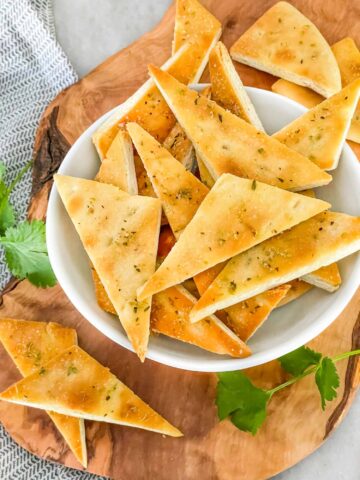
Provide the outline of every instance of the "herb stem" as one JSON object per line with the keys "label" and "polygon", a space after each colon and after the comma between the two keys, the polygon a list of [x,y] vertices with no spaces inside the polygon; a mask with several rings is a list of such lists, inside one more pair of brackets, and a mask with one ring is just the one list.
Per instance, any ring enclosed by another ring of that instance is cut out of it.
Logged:
{"label": "herb stem", "polygon": [[13,190],[18,183],[29,169],[32,167],[33,163],[33,162],[31,159],[23,168],[18,174],[13,181],[12,181],[7,190],[8,195],[10,195]]}
{"label": "herb stem", "polygon": [[348,352],[343,353],[336,356],[332,358],[333,362],[337,362],[346,358],[357,355],[360,355],[360,349],[356,350],[355,350]]}
{"label": "herb stem", "polygon": [[308,369],[300,375],[291,378],[287,381],[267,391],[271,398],[273,394],[295,383],[299,380],[313,373],[317,370],[318,366],[316,366],[309,369]]}

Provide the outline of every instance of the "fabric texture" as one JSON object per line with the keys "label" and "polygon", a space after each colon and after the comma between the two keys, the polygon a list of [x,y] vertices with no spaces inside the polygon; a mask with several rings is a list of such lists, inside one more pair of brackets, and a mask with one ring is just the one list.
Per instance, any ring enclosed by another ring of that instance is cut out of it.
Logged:
{"label": "fabric texture", "polygon": [[[51,100],[63,89],[77,80],[77,76],[61,48],[56,41],[51,0],[0,0],[0,158],[7,166],[6,183],[11,182],[32,156],[35,133],[42,113]],[[0,425],[0,480],[66,480],[74,479],[89,480],[99,477],[41,460],[17,445],[6,433]],[[25,218],[31,189],[31,172],[28,172],[13,193],[11,199],[20,220]],[[3,288],[10,277],[3,260],[3,253],[0,253],[0,288]]]}

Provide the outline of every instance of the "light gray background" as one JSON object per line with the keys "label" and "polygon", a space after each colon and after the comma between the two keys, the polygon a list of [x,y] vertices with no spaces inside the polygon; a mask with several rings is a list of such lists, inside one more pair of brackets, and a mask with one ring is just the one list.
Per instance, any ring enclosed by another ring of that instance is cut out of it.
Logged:
{"label": "light gray background", "polygon": [[[57,38],[80,77],[87,73],[110,55],[133,42],[140,36],[154,27],[160,19],[170,4],[171,0],[53,0]],[[360,480],[360,397],[358,397],[346,419],[332,436],[318,451],[296,466],[275,478],[279,480]]]}

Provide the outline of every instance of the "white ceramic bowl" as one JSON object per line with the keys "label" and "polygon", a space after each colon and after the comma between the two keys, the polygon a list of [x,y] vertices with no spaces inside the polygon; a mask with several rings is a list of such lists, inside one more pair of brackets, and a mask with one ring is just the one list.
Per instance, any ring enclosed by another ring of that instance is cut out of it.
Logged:
{"label": "white ceramic bowl", "polygon": [[[270,317],[249,342],[254,355],[244,359],[235,359],[210,353],[199,348],[162,336],[156,336],[150,339],[147,358],[175,367],[189,370],[210,372],[235,370],[259,365],[292,351],[320,334],[343,310],[355,292],[360,282],[360,254],[341,260],[340,267],[343,283],[337,292],[331,294],[315,288],[298,300],[273,312]],[[55,188],[52,188],[47,213],[47,242],[50,260],[58,281],[72,303],[87,320],[105,335],[123,347],[133,350],[117,318],[101,310],[96,301],[88,259],[77,234]],[[333,172],[333,181],[328,186],[318,189],[317,196],[330,202],[334,210],[355,215],[360,215],[360,167],[357,159],[348,145],[345,144],[337,170]],[[253,102],[267,132],[272,134],[304,112],[305,108],[293,101],[271,92],[254,88],[247,88],[247,92]],[[91,140],[91,135],[110,114],[110,111],[98,120],[84,132],[69,151],[59,169],[59,173],[91,179],[95,176],[99,166],[99,159]]]}

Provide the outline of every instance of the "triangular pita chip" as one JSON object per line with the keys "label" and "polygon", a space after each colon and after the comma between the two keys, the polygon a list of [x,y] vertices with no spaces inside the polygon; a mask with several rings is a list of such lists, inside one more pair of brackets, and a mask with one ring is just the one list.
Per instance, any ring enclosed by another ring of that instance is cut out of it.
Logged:
{"label": "triangular pita chip", "polygon": [[141,158],[153,187],[156,194],[161,201],[165,214],[176,238],[179,238],[183,230],[188,224],[193,217],[201,203],[209,191],[207,187],[190,172],[179,162],[161,145],[149,134],[141,127],[135,123],[128,123],[127,128],[135,147]]}
{"label": "triangular pita chip", "polygon": [[355,252],[360,249],[360,217],[353,217],[345,214],[332,212],[324,212],[246,251],[230,260],[215,280],[199,300],[190,314],[193,321],[199,320],[219,310],[230,306],[269,289],[303,276],[317,269],[330,264]]}
{"label": "triangular pita chip", "polygon": [[[173,48],[176,53],[161,67],[180,81],[186,84],[198,82],[207,64],[210,51],[221,35],[221,24],[195,0],[179,0],[177,6],[178,10],[176,18],[175,37]],[[93,141],[101,158],[104,157],[121,124],[128,122],[137,122],[161,142],[166,138],[175,123],[175,119],[166,103],[150,78],[124,103],[98,129],[93,136]],[[134,62],[139,62],[135,57]],[[201,26],[197,25],[200,20]]]}
{"label": "triangular pita chip", "polygon": [[151,316],[151,327],[153,331],[199,347],[217,354],[226,354],[238,358],[242,358],[250,355],[251,351],[226,325],[213,315],[195,324],[191,323],[189,319],[189,313],[197,300],[182,286],[176,286],[159,293],[153,297],[153,304]]}
{"label": "triangular pita chip", "polygon": [[[35,372],[41,372],[45,365],[53,358],[72,346],[77,344],[77,337],[75,329],[65,328],[56,323],[50,322],[49,323],[32,321],[18,320],[10,318],[2,318],[0,321],[0,340],[6,350],[19,370],[22,376],[26,377]],[[82,419],[49,411],[47,412],[75,456],[83,466],[87,467],[87,457],[85,431],[84,422]]]}
{"label": "triangular pita chip", "polygon": [[294,7],[286,2],[278,2],[267,11],[241,36],[231,48],[230,52],[233,59],[287,80],[310,88],[325,97],[329,97],[341,89],[340,72],[334,56],[326,41],[314,24]]}
{"label": "triangular pita chip", "polygon": [[[282,285],[267,291],[243,301],[224,310],[228,314],[224,322],[237,336],[245,342],[247,342],[268,318],[270,314],[287,294],[290,289],[290,285]],[[195,321],[195,325],[199,324]]]}
{"label": "triangular pita chip", "polygon": [[167,257],[158,269],[138,292],[140,300],[148,297],[171,286],[179,284],[185,280],[219,263],[224,261],[278,233],[328,208],[328,203],[273,187],[259,182],[243,179],[230,174],[223,174],[203,201],[192,219]]}
{"label": "triangular pita chip", "polygon": [[71,219],[80,237],[85,249],[99,276],[127,334],[139,358],[143,361],[146,353],[150,328],[150,319],[151,297],[143,302],[138,301],[136,290],[154,273],[158,242],[161,212],[160,200],[154,198],[129,195],[114,186],[88,180],[56,175],[54,179],[59,193]]}
{"label": "triangular pita chip", "polygon": [[331,181],[331,177],[306,158],[265,134],[235,115],[183,85],[170,75],[155,67],[150,67],[150,72],[162,94],[189,138],[192,142],[197,153],[214,179],[225,173],[232,173],[239,176],[258,180],[282,188],[292,190],[300,190],[326,184]]}
{"label": "triangular pita chip", "polygon": [[[343,88],[360,77],[360,52],[352,38],[347,37],[336,43],[331,47],[339,67],[342,81]],[[308,108],[312,107],[323,101],[323,97],[317,94],[308,88],[300,86],[282,79],[280,79],[271,86],[273,91],[288,97],[302,104]],[[360,102],[359,102],[350,126],[347,136],[348,139],[360,144]]]}
{"label": "triangular pita chip", "polygon": [[101,164],[97,175],[95,179],[100,182],[114,185],[118,187],[122,190],[131,194],[136,195],[138,191],[134,161],[133,149],[131,141],[127,133],[124,129],[120,129],[110,146]]}
{"label": "triangular pita chip", "polygon": [[[172,45],[172,54],[176,53],[183,45],[188,44],[192,46],[193,55],[198,62],[198,70],[202,72],[205,68],[208,61],[208,54],[204,56],[203,52],[206,47],[209,53],[221,35],[221,23],[197,0],[176,0],[176,9],[174,33],[174,37]],[[192,81],[196,83],[200,80],[201,73]]]}
{"label": "triangular pita chip", "polygon": [[0,399],[10,402],[42,409],[50,410],[63,414],[91,420],[99,421],[140,428],[176,437],[181,436],[181,432],[170,424],[137,396],[113,374],[78,346],[73,346],[54,358],[40,371],[34,373],[16,383],[0,394]]}
{"label": "triangular pita chip", "polygon": [[305,275],[301,277],[301,280],[328,291],[333,292],[337,290],[341,284],[341,278],[340,274],[339,269],[336,263],[332,263],[315,271]]}
{"label": "triangular pita chip", "polygon": [[290,288],[286,294],[278,304],[277,307],[280,307],[288,304],[297,299],[306,293],[314,287],[310,284],[304,281],[297,279],[296,279],[286,283],[290,286]]}
{"label": "triangular pita chip", "polygon": [[212,95],[212,99],[224,108],[243,119],[245,121],[254,125],[259,130],[265,131],[262,124],[249,97],[248,96],[240,78],[232,62],[229,54],[225,46],[222,42],[218,42],[215,48],[211,51],[209,59],[209,67]]}
{"label": "triangular pita chip", "polygon": [[302,115],[273,135],[273,137],[283,143],[288,147],[307,157],[321,168],[327,170],[331,170],[337,167],[338,162],[349,127],[358,102],[360,91],[360,79],[358,79],[333,96],[325,100]]}

